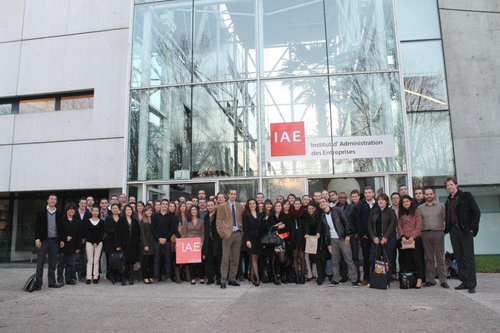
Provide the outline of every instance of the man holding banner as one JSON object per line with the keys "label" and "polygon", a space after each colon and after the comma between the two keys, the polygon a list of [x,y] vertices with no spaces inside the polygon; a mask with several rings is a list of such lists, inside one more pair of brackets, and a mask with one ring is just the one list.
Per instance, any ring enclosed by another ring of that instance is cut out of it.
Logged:
{"label": "man holding banner", "polygon": [[229,285],[236,286],[240,286],[236,279],[242,241],[243,231],[242,218],[243,208],[241,205],[236,203],[237,190],[230,190],[228,196],[228,201],[220,205],[217,210],[217,217],[216,221],[217,231],[222,239],[222,250],[221,273],[221,289],[225,289],[227,280]]}

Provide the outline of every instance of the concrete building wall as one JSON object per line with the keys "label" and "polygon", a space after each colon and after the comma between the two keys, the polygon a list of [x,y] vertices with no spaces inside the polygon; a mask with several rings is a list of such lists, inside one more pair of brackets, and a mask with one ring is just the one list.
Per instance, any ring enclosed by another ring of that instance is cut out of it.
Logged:
{"label": "concrete building wall", "polygon": [[489,184],[500,184],[500,129],[499,124],[500,116],[500,2],[495,0],[470,1],[442,0],[439,3],[449,94],[457,173],[459,183],[464,185]]}
{"label": "concrete building wall", "polygon": [[[0,98],[61,93],[71,91],[94,90],[94,109],[0,116],[0,191],[22,191],[94,188],[118,188],[122,186],[123,175],[125,122],[127,115],[128,46],[130,1],[118,0],[61,0],[41,1],[37,0],[11,1],[0,0],[0,6],[5,9],[0,12]],[[57,152],[56,157],[50,152]]]}

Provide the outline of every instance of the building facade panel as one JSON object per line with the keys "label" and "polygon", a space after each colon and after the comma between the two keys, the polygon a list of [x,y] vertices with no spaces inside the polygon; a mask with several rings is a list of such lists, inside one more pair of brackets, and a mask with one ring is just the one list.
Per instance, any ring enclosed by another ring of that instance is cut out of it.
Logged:
{"label": "building facade panel", "polygon": [[10,183],[9,185],[10,179],[11,162],[12,150],[12,145],[0,145],[0,157],[1,155],[0,162],[0,192],[9,192],[10,188]]}
{"label": "building facade panel", "polygon": [[476,0],[472,1],[468,0],[439,0],[440,8],[444,8],[456,10],[462,10],[483,11],[500,12],[500,3],[496,0]]}
{"label": "building facade panel", "polygon": [[3,145],[13,144],[14,131],[15,115],[2,115],[0,119],[0,146]]}
{"label": "building facade panel", "polygon": [[17,91],[17,84],[19,68],[20,57],[21,47],[21,42],[10,42],[6,43],[0,43],[0,74],[1,78],[0,83],[0,96],[11,96],[16,95]]}
{"label": "building facade panel", "polygon": [[11,41],[16,41],[21,39],[22,35],[23,25],[24,11],[25,1],[0,0],[0,8],[3,8],[0,12],[0,42]]}
{"label": "building facade panel", "polygon": [[466,185],[469,184],[500,184],[500,160],[499,156],[500,136],[495,137],[479,138],[454,138],[455,151],[455,155],[457,167],[457,173],[460,184]]}
{"label": "building facade panel", "polygon": [[33,0],[26,0],[26,4],[23,35],[23,39],[30,39],[43,37],[56,36],[114,29],[127,28],[129,24],[129,13],[130,11],[129,0],[74,0],[70,1],[60,0],[43,1]]}
{"label": "building facade panel", "polygon": [[105,140],[91,140],[81,141],[15,145],[13,147],[10,191],[65,190],[92,188],[97,189],[103,189],[120,187],[122,182],[123,168],[123,139],[109,139]]}

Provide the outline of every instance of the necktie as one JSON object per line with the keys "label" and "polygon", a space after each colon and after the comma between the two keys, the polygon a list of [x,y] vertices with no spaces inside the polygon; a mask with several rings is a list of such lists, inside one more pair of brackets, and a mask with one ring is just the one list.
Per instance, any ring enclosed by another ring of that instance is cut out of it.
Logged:
{"label": "necktie", "polygon": [[231,204],[232,208],[233,224],[234,227],[237,227],[236,214],[235,209],[235,205],[233,204]]}

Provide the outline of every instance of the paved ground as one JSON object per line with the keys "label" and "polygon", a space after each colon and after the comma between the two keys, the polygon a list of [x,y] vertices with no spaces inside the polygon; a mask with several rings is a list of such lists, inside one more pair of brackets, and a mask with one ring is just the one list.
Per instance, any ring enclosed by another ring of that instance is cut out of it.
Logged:
{"label": "paved ground", "polygon": [[[396,284],[386,292],[362,287],[356,289],[347,284],[330,289],[326,284],[320,287],[313,283],[302,285],[263,285],[254,288],[247,284],[222,290],[215,286],[182,284],[178,285],[145,285],[141,283],[125,287],[112,285],[106,281],[96,285],[79,284],[58,289],[49,289],[45,287],[41,291],[30,294],[20,289],[33,270],[25,268],[1,268],[0,269],[0,332],[135,332],[341,332],[345,331],[356,332],[431,331],[436,332],[455,331],[500,332],[500,274],[479,274],[477,293],[471,296],[465,291],[445,290],[439,287],[425,288],[418,290],[400,290]],[[458,285],[458,280],[450,280],[451,287]]]}

